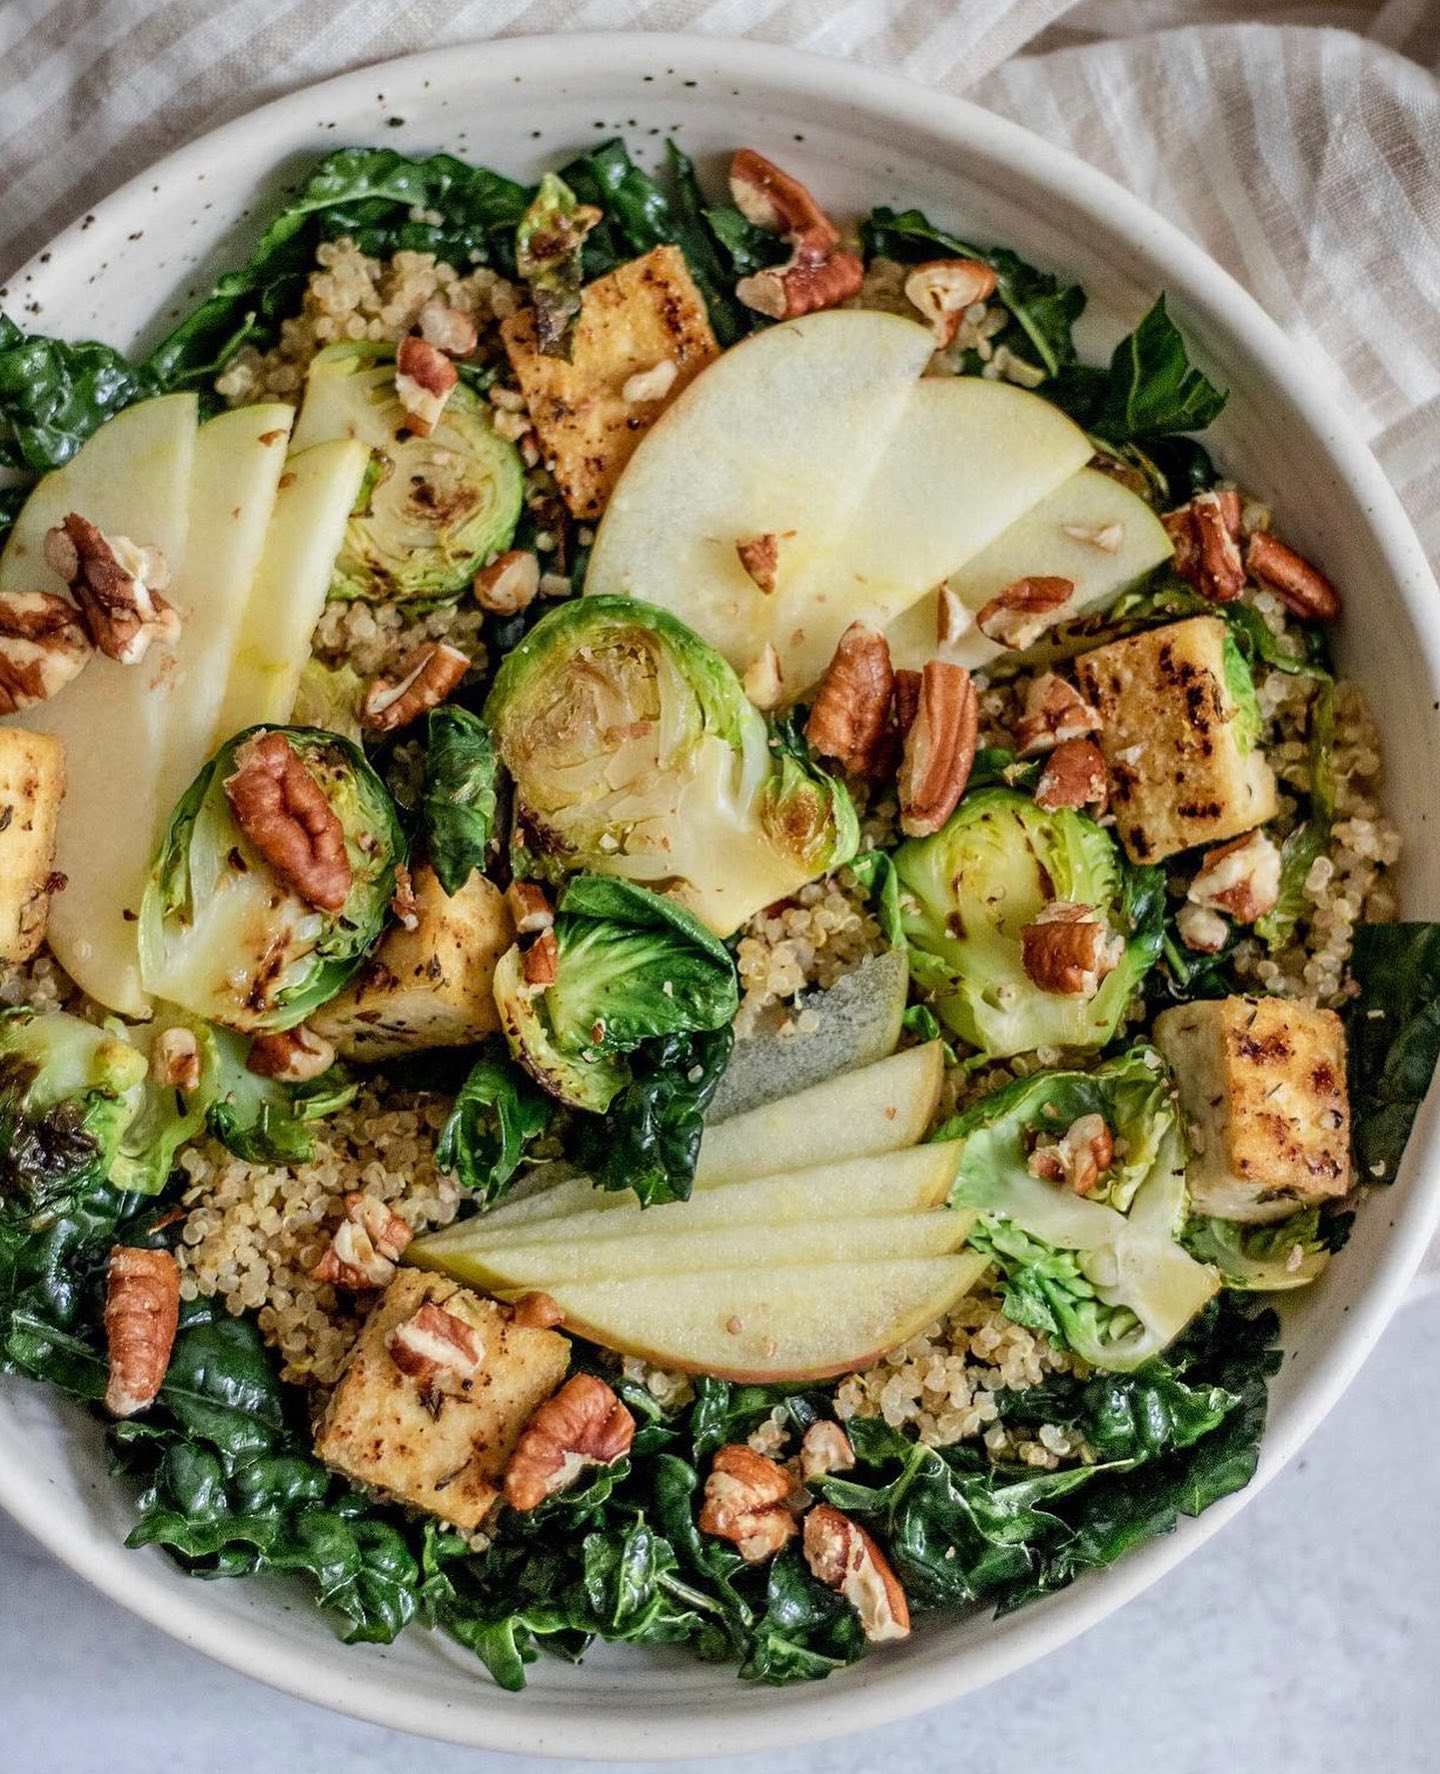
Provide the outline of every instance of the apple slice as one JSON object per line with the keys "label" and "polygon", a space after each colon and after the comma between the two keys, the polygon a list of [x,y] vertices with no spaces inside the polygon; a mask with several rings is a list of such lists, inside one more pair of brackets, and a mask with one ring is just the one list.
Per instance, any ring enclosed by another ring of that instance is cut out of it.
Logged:
{"label": "apple slice", "polygon": [[753,1260],[743,1267],[685,1275],[669,1273],[587,1283],[565,1282],[548,1289],[564,1316],[565,1329],[605,1347],[665,1366],[747,1383],[816,1380],[862,1368],[941,1318],[972,1288],[989,1263],[985,1254],[967,1251],[952,1256],[805,1265],[769,1265],[762,1237]]}
{"label": "apple slice", "polygon": [[[467,1252],[462,1264],[452,1253],[445,1272],[487,1289],[520,1288],[549,1292],[559,1282],[595,1282],[651,1274],[688,1275],[718,1269],[738,1269],[755,1260],[760,1246],[767,1264],[796,1265],[918,1258],[953,1254],[964,1244],[975,1215],[943,1208],[917,1213],[869,1215],[817,1224],[801,1218],[780,1223],[739,1220],[699,1227],[678,1219],[669,1230],[642,1236],[627,1216],[604,1216],[605,1226],[570,1239],[552,1238],[503,1243],[483,1251]],[[715,1206],[718,1197],[711,1196],[702,1205]]]}
{"label": "apple slice", "polygon": [[[1068,578],[1076,587],[1074,597],[1057,613],[1057,621],[1108,605],[1120,592],[1170,556],[1173,546],[1158,516],[1142,498],[1107,474],[1084,467],[997,536],[991,544],[947,580],[972,615],[1007,586],[1028,575]],[[937,652],[937,593],[931,591],[887,626],[892,658],[897,667],[918,669]],[[1005,650],[972,627],[945,651],[947,658],[975,669]]]}
{"label": "apple slice", "polygon": [[230,681],[215,732],[216,745],[249,725],[288,723],[294,707],[301,671],[310,654],[312,633],[324,608],[335,560],[344,538],[346,523],[361,488],[370,454],[368,446],[352,438],[339,438],[292,453],[284,466],[261,559],[231,667]]}
{"label": "apple slice", "polygon": [[600,1191],[582,1176],[496,1210],[457,1223],[412,1243],[409,1253],[428,1266],[447,1266],[451,1253],[492,1251],[543,1242],[565,1244],[624,1235],[635,1240],[670,1235],[676,1228],[693,1232],[744,1224],[807,1224],[920,1212],[945,1202],[953,1185],[959,1160],[953,1141],[786,1174],[731,1183],[715,1182],[686,1201],[642,1209],[632,1193]]}
{"label": "apple slice", "polygon": [[[58,696],[13,718],[22,727],[55,735],[65,743],[68,785],[59,818],[55,866],[69,877],[66,890],[52,899],[46,935],[58,959],[82,990],[107,1008],[142,1018],[149,1010],[140,982],[134,914],[157,835],[156,777],[165,746],[171,685],[164,666],[171,655],[157,650],[138,666],[122,666],[98,654]],[[0,589],[66,591],[43,557],[43,536],[73,510],[107,531],[162,550],[173,575],[184,571],[197,429],[195,396],[173,395],[137,404],[102,425],[69,463],[41,479],[23,506],[0,560]]]}

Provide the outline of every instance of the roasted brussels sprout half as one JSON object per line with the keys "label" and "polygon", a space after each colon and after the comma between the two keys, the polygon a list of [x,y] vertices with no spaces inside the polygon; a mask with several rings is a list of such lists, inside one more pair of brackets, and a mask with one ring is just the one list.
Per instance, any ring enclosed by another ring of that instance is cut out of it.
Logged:
{"label": "roasted brussels sprout half", "polygon": [[1186,1214],[1185,1145],[1168,1070],[1157,1051],[1141,1045],[1089,1072],[1053,1071],[1019,1079],[985,1098],[943,1127],[937,1137],[964,1142],[952,1202],[981,1214],[970,1242],[991,1253],[1006,1284],[1004,1310],[1011,1319],[1048,1334],[1098,1368],[1126,1373],[1165,1349],[1220,1287],[1217,1271],[1186,1253],[1177,1240]]}
{"label": "roasted brussels sprout half", "polygon": [[668,612],[622,597],[595,596],[562,604],[540,621],[501,662],[484,714],[516,789],[517,870],[554,881],[581,869],[624,878],[669,893],[719,935],[729,935],[751,914],[848,860],[858,847],[858,820],[845,790],[791,749],[777,744],[728,663]]}
{"label": "roasted brussels sprout half", "polygon": [[[142,902],[140,925],[141,968],[146,991],[202,1018],[246,1032],[291,1028],[334,995],[356,969],[380,932],[407,849],[391,796],[356,746],[335,734],[313,729],[254,729],[229,740],[199,774],[172,814]],[[327,910],[277,869],[242,828],[227,792],[256,743],[275,736],[285,740],[328,809],[349,880],[341,902]]]}
{"label": "roasted brussels sprout half", "polygon": [[[955,1034],[989,1056],[1004,1057],[1045,1047],[1098,1048],[1111,1039],[1130,998],[1159,955],[1164,938],[1164,890],[1161,872],[1128,866],[1110,835],[1092,819],[1072,810],[1043,811],[1023,792],[989,787],[969,794],[939,834],[903,843],[894,857],[901,890],[902,919],[914,980],[933,996],[936,1013]],[[1117,960],[1092,993],[1045,989],[1026,971],[1022,931],[1056,903],[1086,908],[1121,945]]]}
{"label": "roasted brussels sprout half", "polygon": [[1335,1245],[1331,1236],[1334,1223],[1327,1225],[1316,1207],[1300,1211],[1281,1221],[1261,1224],[1242,1223],[1209,1217],[1192,1218],[1183,1229],[1183,1244],[1199,1262],[1209,1263],[1219,1270],[1224,1286],[1240,1291],[1288,1291],[1313,1283],[1326,1268]]}
{"label": "roasted brussels sprout half", "polygon": [[652,1038],[726,1027],[739,1009],[736,971],[729,952],[692,914],[668,899],[627,882],[590,875],[572,879],[561,898],[553,929],[543,940],[554,955],[548,984],[526,981],[526,956],[517,945],[502,958],[495,975],[495,995],[511,1052],[549,1093],[579,1109],[602,1113],[633,1075],[624,1057]]}
{"label": "roasted brussels sprout half", "polygon": [[462,382],[453,388],[432,431],[423,437],[411,430],[396,390],[395,347],[362,341],[331,346],[318,353],[309,370],[304,404],[291,447],[298,449],[330,438],[353,436],[371,447],[371,461],[334,567],[330,597],[379,601],[439,600],[458,595],[488,556],[509,546],[523,503],[523,467],[514,445],[495,434],[490,406]]}

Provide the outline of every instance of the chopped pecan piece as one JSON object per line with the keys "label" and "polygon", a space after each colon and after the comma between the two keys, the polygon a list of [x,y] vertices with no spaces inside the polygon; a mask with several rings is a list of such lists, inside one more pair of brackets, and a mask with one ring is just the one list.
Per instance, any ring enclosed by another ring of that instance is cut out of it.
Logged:
{"label": "chopped pecan piece", "polygon": [[403,929],[412,933],[418,930],[420,925],[419,904],[415,890],[413,877],[408,866],[401,864],[395,870],[395,888],[390,901],[389,910]]}
{"label": "chopped pecan piece", "polygon": [[1016,726],[1018,755],[1024,757],[1037,756],[1068,740],[1085,738],[1099,731],[1101,723],[1098,714],[1073,686],[1053,672],[1047,671],[1034,678],[1028,687],[1024,712]]}
{"label": "chopped pecan piece", "polygon": [[1246,564],[1250,573],[1260,584],[1274,593],[1297,618],[1309,621],[1330,621],[1338,618],[1342,608],[1341,596],[1331,581],[1301,555],[1267,532],[1257,531],[1249,540],[1246,553]]}
{"label": "chopped pecan piece", "polygon": [[791,1476],[776,1462],[740,1443],[721,1447],[714,1455],[711,1470],[705,1482],[699,1524],[702,1532],[733,1542],[746,1563],[760,1563],[777,1553],[797,1531],[798,1524],[786,1504],[792,1490]]}
{"label": "chopped pecan piece", "polygon": [[873,1538],[858,1524],[830,1505],[821,1503],[810,1512],[805,1521],[803,1548],[809,1568],[818,1581],[839,1592],[855,1610],[868,1641],[875,1642],[905,1638],[910,1630],[908,1605],[902,1586]]}
{"label": "chopped pecan piece", "polygon": [[857,620],[846,627],[815,694],[805,731],[811,747],[820,755],[838,762],[844,770],[857,775],[873,775],[883,766],[889,747],[894,674],[887,641],[880,630]]}
{"label": "chopped pecan piece", "polygon": [[783,674],[778,654],[773,644],[767,641],[760,652],[742,674],[742,686],[748,700],[757,708],[768,711],[778,707],[783,697]]}
{"label": "chopped pecan piece", "polygon": [[48,565],[68,583],[93,643],[106,656],[124,665],[139,664],[154,641],[173,646],[180,636],[180,615],[160,594],[169,582],[169,570],[161,550],[138,546],[123,536],[109,537],[78,513],[70,512],[61,525],[47,532],[43,549]]}
{"label": "chopped pecan piece", "polygon": [[284,734],[261,731],[241,746],[235,755],[235,769],[222,785],[236,822],[264,861],[301,897],[320,910],[337,913],[346,903],[353,879],[342,823],[306,765]]}
{"label": "chopped pecan piece", "polygon": [[42,592],[0,592],[0,716],[16,713],[45,701],[75,678],[92,657],[92,644],[74,606],[58,595]]}
{"label": "chopped pecan piece", "polygon": [[985,302],[995,291],[998,279],[992,267],[980,260],[958,258],[925,262],[916,266],[907,276],[904,287],[907,298],[929,324],[938,348],[944,349],[955,340],[966,310],[974,304]]}
{"label": "chopped pecan piece", "polygon": [[931,660],[922,669],[917,712],[905,736],[897,786],[903,831],[912,837],[937,832],[951,816],[969,778],[978,740],[979,700],[967,669],[941,660]]}
{"label": "chopped pecan piece", "polygon": [[894,724],[896,732],[902,741],[912,726],[919,709],[922,672],[901,668],[894,672]]}
{"label": "chopped pecan piece", "polygon": [[1064,1186],[1080,1196],[1088,1196],[1094,1191],[1100,1179],[1114,1165],[1115,1153],[1113,1134],[1105,1119],[1096,1112],[1077,1118],[1056,1144],[1037,1147],[1029,1158],[1028,1169],[1038,1178]]}
{"label": "chopped pecan piece", "polygon": [[792,249],[785,263],[762,269],[738,282],[734,293],[743,304],[774,319],[787,319],[839,305],[858,293],[864,278],[864,265],[858,255],[840,247],[839,234],[807,188],[751,149],[741,149],[732,157],[730,187],[735,204],[753,227],[782,235]]}
{"label": "chopped pecan piece", "polygon": [[936,644],[942,652],[956,644],[968,631],[972,624],[972,617],[957,592],[950,585],[941,585],[937,594]]}
{"label": "chopped pecan piece", "polygon": [[1034,922],[1021,928],[1023,968],[1040,990],[1068,996],[1093,997],[1103,981],[1118,964],[1124,953],[1124,941],[1086,904],[1057,901],[1046,906]]}
{"label": "chopped pecan piece", "polygon": [[390,1331],[385,1344],[396,1368],[416,1381],[426,1398],[436,1402],[442,1396],[464,1396],[470,1392],[485,1349],[473,1326],[429,1299],[414,1314]]}
{"label": "chopped pecan piece", "polygon": [[396,359],[396,392],[404,411],[408,428],[419,437],[430,436],[439,420],[445,405],[458,380],[458,372],[450,357],[420,336],[410,335],[400,341]]}
{"label": "chopped pecan piece", "polygon": [[779,537],[777,533],[768,532],[737,541],[736,550],[742,568],[763,594],[773,594],[778,583]]}
{"label": "chopped pecan piece", "polygon": [[530,1511],[549,1497],[567,1489],[590,1467],[612,1465],[628,1452],[636,1429],[633,1416],[609,1386],[591,1374],[576,1374],[536,1411],[520,1438],[505,1473],[504,1492],[507,1502],[518,1511]]}
{"label": "chopped pecan piece", "polygon": [[472,584],[472,593],[482,610],[498,616],[513,616],[528,607],[538,593],[540,585],[539,557],[527,551],[511,550],[502,554],[476,574]]}
{"label": "chopped pecan piece", "polygon": [[1187,902],[1177,909],[1175,920],[1177,930],[1185,946],[1198,953],[1217,954],[1223,949],[1228,939],[1230,927],[1220,914],[1210,909]]}
{"label": "chopped pecan piece", "polygon": [[627,378],[622,388],[622,398],[629,404],[648,404],[664,399],[673,387],[679,374],[679,367],[672,358],[663,358],[645,370],[636,372]]}
{"label": "chopped pecan piece", "polygon": [[511,1320],[517,1327],[535,1329],[551,1329],[563,1324],[563,1314],[556,1301],[544,1292],[534,1291],[523,1294],[514,1302],[510,1312]]}
{"label": "chopped pecan piece", "polygon": [[1088,739],[1071,739],[1063,742],[1050,754],[1037,780],[1034,797],[1037,805],[1047,812],[1061,809],[1086,810],[1096,816],[1104,812],[1109,800],[1109,772],[1104,756],[1096,745]]}
{"label": "chopped pecan piece", "polygon": [[373,732],[388,732],[398,730],[442,703],[458,687],[470,665],[468,655],[445,643],[427,643],[413,650],[403,662],[401,677],[395,681],[376,679],[366,693],[361,712],[362,723]]}
{"label": "chopped pecan piece", "polygon": [[336,1059],[335,1047],[303,1024],[283,1031],[264,1031],[254,1037],[246,1059],[246,1069],[257,1075],[292,1083],[308,1082],[328,1071]]}
{"label": "chopped pecan piece", "polygon": [[343,1198],[344,1219],[334,1233],[329,1247],[309,1274],[313,1280],[353,1291],[383,1288],[394,1277],[397,1260],[413,1237],[404,1220],[377,1197],[359,1192],[350,1192]]}
{"label": "chopped pecan piece", "polygon": [[537,992],[554,984],[558,977],[558,942],[553,927],[545,927],[522,951],[522,973],[526,985]]}
{"label": "chopped pecan piece", "polygon": [[504,897],[518,935],[533,935],[550,928],[554,921],[554,913],[545,889],[537,882],[518,878],[513,880]]}
{"label": "chopped pecan piece", "polygon": [[806,1481],[852,1469],[855,1463],[853,1449],[848,1437],[838,1423],[822,1419],[814,1422],[806,1429],[800,1448],[800,1465],[802,1478]]}
{"label": "chopped pecan piece", "polygon": [[164,1088],[192,1091],[198,1087],[202,1073],[202,1063],[197,1038],[192,1030],[179,1024],[162,1031],[153,1042],[150,1058],[150,1074],[153,1080]]}
{"label": "chopped pecan piece", "polygon": [[466,357],[475,351],[478,343],[478,331],[473,318],[447,304],[438,296],[430,298],[420,310],[417,321],[421,340],[450,357]]}
{"label": "chopped pecan piece", "polygon": [[104,1404],[114,1416],[127,1418],[146,1408],[158,1394],[167,1370],[178,1324],[180,1274],[177,1260],[169,1250],[114,1246],[107,1263],[104,1315],[108,1355],[108,1376]]}
{"label": "chopped pecan piece", "polygon": [[1056,575],[1021,578],[1004,589],[981,608],[976,617],[977,626],[988,638],[1009,649],[1022,650],[1033,645],[1057,619],[1057,614],[1073,597],[1076,588],[1071,580]]}
{"label": "chopped pecan piece", "polygon": [[1165,515],[1162,520],[1175,548],[1174,568],[1191,586],[1213,602],[1232,602],[1244,588],[1246,573],[1240,550],[1241,507],[1238,493],[1233,488],[1200,492],[1185,505]]}
{"label": "chopped pecan piece", "polygon": [[1188,887],[1187,900],[1202,908],[1227,914],[1241,924],[1252,924],[1272,910],[1278,901],[1281,879],[1281,852],[1267,834],[1258,829],[1205,853],[1201,868]]}

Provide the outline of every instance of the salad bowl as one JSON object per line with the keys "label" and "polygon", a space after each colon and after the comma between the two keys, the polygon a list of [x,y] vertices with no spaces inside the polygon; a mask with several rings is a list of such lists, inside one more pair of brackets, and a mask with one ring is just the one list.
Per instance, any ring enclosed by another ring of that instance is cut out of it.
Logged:
{"label": "salad bowl", "polygon": [[[738,142],[780,157],[841,215],[915,204],[1079,280],[1091,298],[1079,335],[1086,355],[1103,354],[1163,289],[1209,374],[1232,391],[1214,440],[1237,480],[1269,491],[1288,534],[1357,594],[1339,644],[1345,668],[1371,689],[1388,756],[1387,804],[1406,841],[1400,892],[1407,917],[1440,917],[1440,830],[1432,806],[1440,763],[1440,603],[1433,578],[1397,498],[1335,404],[1273,323],[1197,246],[1110,181],[1011,123],[891,77],[764,46],[668,36],[580,36],[475,44],[364,69],[273,103],[180,151],[97,206],[0,290],[7,309],[36,330],[144,348],[180,319],[277,207],[296,168],[337,143],[375,143],[416,154],[444,149],[527,179],[571,153],[623,132],[637,149],[673,136],[707,175]],[[119,1602],[181,1640],[262,1681],[359,1718],[476,1747],[622,1761],[773,1748],[883,1723],[952,1698],[1052,1650],[1147,1586],[1224,1524],[1294,1454],[1351,1379],[1402,1299],[1440,1217],[1440,1129],[1433,1101],[1419,1115],[1401,1176],[1363,1215],[1322,1286],[1283,1308],[1284,1365],[1272,1386],[1270,1424],[1252,1485],[1102,1572],[1015,1615],[926,1621],[907,1642],[826,1682],[781,1689],[738,1685],[731,1674],[666,1653],[597,1648],[581,1667],[543,1659],[522,1696],[493,1688],[462,1649],[433,1634],[408,1633],[391,1645],[341,1645],[328,1623],[280,1581],[200,1585],[186,1579],[157,1548],[126,1551],[126,1497],[110,1480],[94,1423],[39,1388],[0,1378],[0,1503],[58,1556]]]}

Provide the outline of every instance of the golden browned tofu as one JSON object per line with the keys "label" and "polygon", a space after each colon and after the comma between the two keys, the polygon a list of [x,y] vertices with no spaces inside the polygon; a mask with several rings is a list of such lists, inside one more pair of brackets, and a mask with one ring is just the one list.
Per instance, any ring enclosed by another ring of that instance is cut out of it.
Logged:
{"label": "golden browned tofu", "polygon": [[701,295],[677,246],[663,245],[587,285],[575,327],[571,359],[544,355],[537,348],[533,311],[526,309],[509,316],[501,326],[505,347],[523,393],[544,454],[571,512],[580,518],[598,517],[642,436],[667,405],[719,351]]}
{"label": "golden browned tofu", "polygon": [[1337,1014],[1279,998],[1230,998],[1171,1007],[1157,1018],[1153,1035],[1175,1073],[1190,1136],[1189,1186],[1195,1212],[1238,1221],[1260,1222],[1284,1218],[1298,1208],[1346,1194],[1352,1183],[1345,1033]]}
{"label": "golden browned tofu", "polygon": [[514,942],[513,924],[499,888],[477,872],[453,897],[447,897],[432,869],[423,865],[414,872],[417,929],[392,928],[348,986],[311,1019],[311,1026],[346,1059],[370,1063],[429,1048],[469,1045],[500,1026],[492,985],[497,958]]}
{"label": "golden browned tofu", "polygon": [[66,785],[64,746],[58,738],[13,727],[0,728],[0,961],[19,962],[29,959],[39,948],[45,937],[55,846],[56,824]]}
{"label": "golden browned tofu", "polygon": [[[440,1276],[402,1268],[368,1317],[319,1423],[315,1454],[332,1468],[470,1533],[479,1526],[500,1496],[504,1470],[530,1417],[561,1383],[569,1363],[569,1342],[553,1330],[515,1326],[507,1309]],[[464,1394],[435,1391],[423,1378],[398,1366],[389,1347],[391,1336],[429,1302],[469,1327],[478,1350],[478,1366]]]}
{"label": "golden browned tofu", "polygon": [[1075,661],[1082,695],[1096,708],[1102,723],[1099,742],[1111,772],[1111,803],[1119,835],[1132,862],[1152,863],[1196,845],[1210,845],[1251,830],[1275,814],[1275,781],[1235,692],[1248,688],[1248,674],[1220,618],[1201,616],[1136,635],[1092,651]]}

